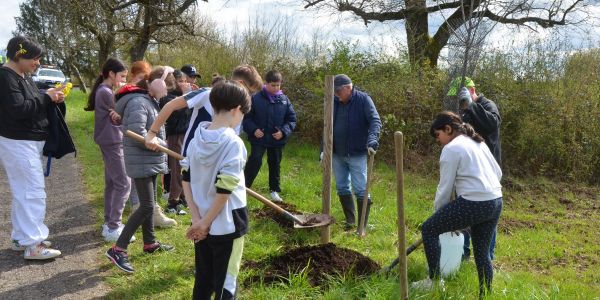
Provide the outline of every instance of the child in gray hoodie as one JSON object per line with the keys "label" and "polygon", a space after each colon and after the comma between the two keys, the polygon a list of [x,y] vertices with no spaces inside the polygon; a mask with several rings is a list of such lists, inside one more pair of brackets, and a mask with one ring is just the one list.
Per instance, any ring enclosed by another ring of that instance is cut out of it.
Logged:
{"label": "child in gray hoodie", "polygon": [[[167,172],[166,154],[147,149],[144,144],[136,141],[126,135],[123,140],[125,159],[126,174],[133,179],[137,189],[140,202],[140,206],[130,217],[115,245],[106,252],[106,256],[120,269],[131,274],[134,270],[130,263],[126,250],[135,231],[141,226],[144,244],[143,251],[147,253],[153,253],[157,251],[170,251],[175,247],[157,242],[154,232],[153,215],[156,198],[156,180],[158,174],[163,174]],[[146,134],[158,114],[159,106],[158,100],[166,95],[166,87],[159,89],[154,88],[156,80],[164,81],[167,73],[164,67],[157,67],[150,75],[148,81],[142,81],[136,86],[132,86],[126,91],[118,95],[116,111],[122,118],[122,130],[130,130],[142,136]],[[163,126],[156,133],[160,140],[162,145],[166,146],[164,139],[166,134]]]}

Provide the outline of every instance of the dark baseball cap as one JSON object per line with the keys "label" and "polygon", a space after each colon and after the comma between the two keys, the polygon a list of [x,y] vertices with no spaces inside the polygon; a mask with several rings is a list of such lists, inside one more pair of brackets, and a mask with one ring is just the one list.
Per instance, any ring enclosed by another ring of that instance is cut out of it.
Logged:
{"label": "dark baseball cap", "polygon": [[190,77],[201,77],[200,74],[197,73],[196,69],[193,65],[189,64],[187,64],[181,67],[181,71]]}
{"label": "dark baseball cap", "polygon": [[334,77],[334,87],[336,88],[347,85],[352,84],[350,77],[345,74],[339,74]]}

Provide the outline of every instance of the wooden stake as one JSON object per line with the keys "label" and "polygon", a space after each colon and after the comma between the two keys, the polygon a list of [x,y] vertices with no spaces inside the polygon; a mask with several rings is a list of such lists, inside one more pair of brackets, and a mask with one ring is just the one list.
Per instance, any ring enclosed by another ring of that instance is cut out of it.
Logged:
{"label": "wooden stake", "polygon": [[408,287],[407,266],[406,243],[406,231],[404,209],[404,194],[403,190],[404,186],[403,175],[403,136],[402,132],[397,131],[394,135],[396,158],[397,188],[397,210],[398,242],[399,264],[400,292],[401,299],[408,299]]}
{"label": "wooden stake", "polygon": [[[331,175],[332,169],[333,130],[333,110],[334,88],[334,75],[327,75],[325,78],[324,115],[323,146],[323,160],[322,158],[323,174],[322,201],[322,214],[331,215],[331,193],[332,179]],[[321,242],[324,244],[330,242],[330,225],[323,227],[321,234]]]}

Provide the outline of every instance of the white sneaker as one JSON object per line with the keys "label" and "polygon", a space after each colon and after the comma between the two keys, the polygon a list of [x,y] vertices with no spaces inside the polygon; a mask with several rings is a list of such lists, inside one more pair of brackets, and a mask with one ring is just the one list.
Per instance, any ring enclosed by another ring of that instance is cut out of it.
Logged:
{"label": "white sneaker", "polygon": [[[12,240],[12,250],[17,251],[25,251],[27,247],[28,246],[22,245],[16,240]],[[46,247],[49,247],[53,244],[49,241],[45,240],[41,242],[42,245]]]}
{"label": "white sneaker", "polygon": [[107,232],[103,232],[104,240],[107,242],[116,242],[118,239],[121,233],[119,229],[119,228],[115,229],[109,229]]}
{"label": "white sneaker", "polygon": [[61,251],[45,247],[41,242],[40,244],[26,248],[24,254],[24,259],[29,260],[45,260],[54,258],[61,255]]}
{"label": "white sneaker", "polygon": [[434,287],[436,285],[438,286],[440,290],[444,291],[444,280],[440,278],[439,282],[434,282],[431,278],[427,278],[416,282],[412,282],[411,285],[412,288],[424,291],[431,291]]}
{"label": "white sneaker", "polygon": [[[103,230],[102,234],[106,242],[116,242],[121,234],[124,228],[124,226],[122,223],[117,229],[113,229],[111,230],[106,224],[102,224]],[[130,237],[130,242],[132,242],[136,240],[135,236]]]}
{"label": "white sneaker", "polygon": [[272,201],[277,202],[283,202],[283,200],[278,193],[279,192],[273,191],[270,192],[270,196],[272,200]]}

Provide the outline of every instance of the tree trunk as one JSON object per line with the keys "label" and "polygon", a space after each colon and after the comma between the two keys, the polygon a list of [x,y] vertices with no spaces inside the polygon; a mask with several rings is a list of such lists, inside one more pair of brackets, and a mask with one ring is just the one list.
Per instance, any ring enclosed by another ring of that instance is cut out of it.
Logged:
{"label": "tree trunk", "polygon": [[144,19],[143,24],[141,28],[137,34],[135,41],[130,49],[130,61],[133,62],[143,60],[145,53],[147,50],[152,35],[156,30],[156,26],[152,24],[155,22],[156,16],[156,12],[146,6],[144,9]]}
{"label": "tree trunk", "polygon": [[85,82],[80,73],[78,68],[74,65],[76,64],[71,64],[71,67],[74,71],[76,77],[80,84],[79,88],[83,93],[87,93],[87,88]]}
{"label": "tree trunk", "polygon": [[[410,64],[416,66],[422,66],[429,57],[428,54],[429,43],[428,22],[428,17],[426,0],[405,0],[407,13],[405,26],[406,30]],[[437,58],[435,62],[437,64]]]}

